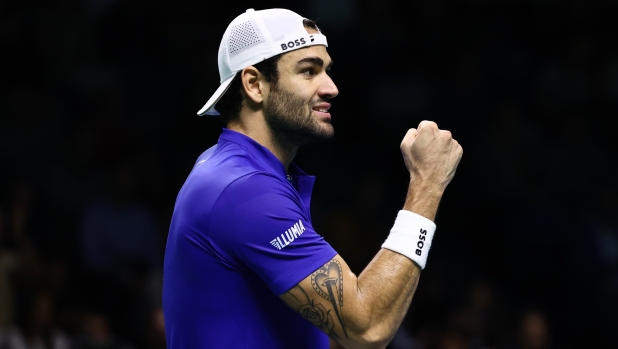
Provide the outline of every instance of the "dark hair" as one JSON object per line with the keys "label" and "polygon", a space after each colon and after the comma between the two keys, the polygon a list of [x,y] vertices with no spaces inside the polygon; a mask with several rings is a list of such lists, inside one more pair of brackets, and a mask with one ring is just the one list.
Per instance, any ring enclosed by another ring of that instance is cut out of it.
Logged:
{"label": "dark hair", "polygon": [[[239,116],[244,98],[240,72],[239,71],[233,79],[227,91],[217,103],[215,109],[221,114],[223,121],[226,125],[230,122],[236,120]],[[253,65],[254,67],[264,75],[266,81],[276,87],[279,78],[278,62],[282,55],[280,54]],[[319,31],[319,29],[314,21],[306,19],[304,19],[303,24],[305,28]]]}
{"label": "dark hair", "polygon": [[303,26],[308,29],[312,29],[316,31],[320,32],[320,31],[317,25],[314,21],[308,19],[304,19],[303,22]]}

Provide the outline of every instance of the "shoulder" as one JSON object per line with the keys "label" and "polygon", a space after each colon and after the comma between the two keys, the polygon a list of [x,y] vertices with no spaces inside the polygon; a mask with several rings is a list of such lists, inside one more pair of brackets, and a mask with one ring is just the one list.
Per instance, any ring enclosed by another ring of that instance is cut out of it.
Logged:
{"label": "shoulder", "polygon": [[230,214],[247,216],[262,215],[266,212],[280,212],[289,210],[299,206],[301,203],[292,185],[288,183],[284,180],[266,172],[256,171],[242,175],[236,178],[227,185],[222,191],[218,198],[215,206],[219,209],[224,210]]}
{"label": "shoulder", "polygon": [[238,179],[260,170],[253,162],[250,156],[242,146],[229,142],[213,146],[199,156],[184,184],[180,192],[180,196],[188,195],[199,201],[208,198],[218,197],[224,190]]}
{"label": "shoulder", "polygon": [[245,198],[276,193],[293,193],[294,189],[292,185],[288,183],[285,179],[279,178],[275,175],[264,171],[254,170],[253,171],[249,171],[237,177],[226,186],[224,193],[228,195],[235,192],[242,192]]}

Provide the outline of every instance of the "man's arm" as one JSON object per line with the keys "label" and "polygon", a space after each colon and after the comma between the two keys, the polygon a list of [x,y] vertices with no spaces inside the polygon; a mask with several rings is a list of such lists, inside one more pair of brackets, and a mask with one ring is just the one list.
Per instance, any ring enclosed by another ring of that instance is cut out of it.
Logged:
{"label": "man's arm", "polygon": [[[382,248],[361,274],[357,277],[349,268],[343,259],[338,255],[286,292],[280,296],[283,301],[305,318],[346,348],[384,348],[391,340],[408,310],[420,276],[420,267],[405,255]],[[463,151],[458,143],[451,137],[450,132],[438,130],[436,123],[424,121],[419,126],[418,136],[415,129],[409,130],[401,145],[401,149],[411,178],[404,209],[425,217],[433,221],[444,190],[453,177]]]}
{"label": "man's arm", "polygon": [[331,338],[330,341],[330,348],[328,349],[345,349],[344,347],[340,345],[337,341]]}

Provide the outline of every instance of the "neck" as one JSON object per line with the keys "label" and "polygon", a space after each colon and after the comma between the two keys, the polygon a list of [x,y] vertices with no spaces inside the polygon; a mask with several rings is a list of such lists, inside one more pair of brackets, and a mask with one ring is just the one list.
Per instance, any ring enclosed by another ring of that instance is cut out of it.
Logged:
{"label": "neck", "polygon": [[[266,123],[262,115],[254,115],[254,117],[246,118],[241,117],[239,120],[232,122],[227,125],[227,128],[245,135],[257,142],[271,151],[283,165],[287,173],[290,164],[293,160],[298,150],[299,146],[292,141],[286,138],[285,135],[280,135],[273,131]],[[249,120],[253,120],[253,122],[246,122]]]}

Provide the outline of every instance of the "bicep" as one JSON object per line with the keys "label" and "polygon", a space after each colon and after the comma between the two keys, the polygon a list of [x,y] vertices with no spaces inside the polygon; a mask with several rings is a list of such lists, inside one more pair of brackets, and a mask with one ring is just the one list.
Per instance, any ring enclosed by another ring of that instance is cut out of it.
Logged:
{"label": "bicep", "polygon": [[350,338],[349,327],[345,320],[356,309],[353,308],[357,278],[339,254],[280,296],[285,303],[307,320],[334,339],[338,341],[344,341]]}
{"label": "bicep", "polygon": [[337,341],[331,338],[330,341],[330,349],[345,349],[344,347],[340,345]]}

